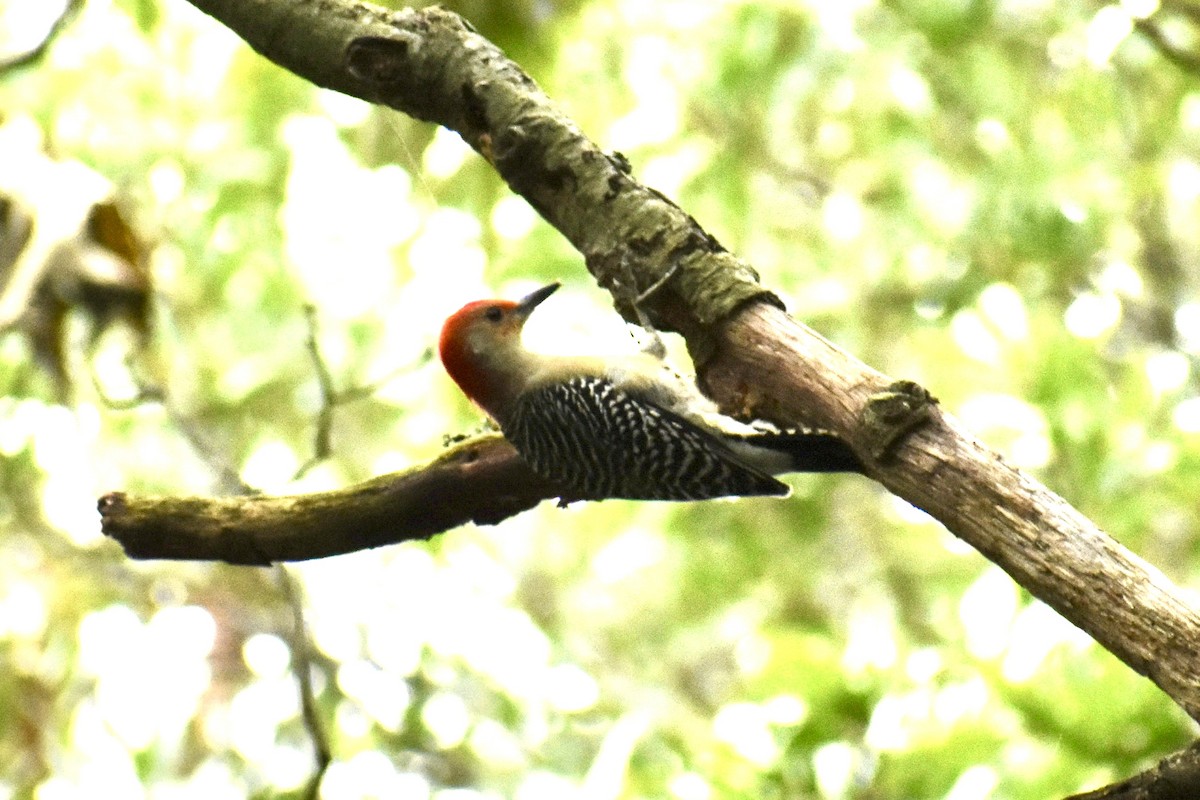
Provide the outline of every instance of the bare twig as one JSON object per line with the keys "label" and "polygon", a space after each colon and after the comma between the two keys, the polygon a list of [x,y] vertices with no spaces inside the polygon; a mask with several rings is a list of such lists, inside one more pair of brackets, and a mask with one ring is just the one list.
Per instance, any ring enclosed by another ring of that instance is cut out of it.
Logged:
{"label": "bare twig", "polygon": [[331,455],[331,444],[334,410],[335,406],[338,402],[338,394],[333,384],[333,379],[321,353],[318,339],[319,329],[319,321],[316,307],[308,303],[304,308],[308,332],[306,339],[306,348],[313,366],[321,394],[321,408],[318,414],[314,437],[313,454],[295,473],[292,480],[298,480],[303,477],[314,467]]}
{"label": "bare twig", "polygon": [[[335,414],[338,407],[369,397],[382,386],[410,367],[402,366],[372,382],[342,390],[336,389],[332,375],[320,349],[319,340],[319,316],[315,305],[309,304],[304,308],[308,330],[306,338],[306,349],[313,365],[321,395],[321,408],[318,413],[313,443],[313,454],[294,474],[293,481],[300,480],[312,469],[332,455],[332,437]],[[426,361],[433,355],[426,351],[421,360]]]}
{"label": "bare twig", "polygon": [[1136,29],[1148,39],[1165,58],[1186,71],[1194,73],[1200,73],[1200,54],[1179,45],[1170,37],[1159,23],[1151,18],[1135,20]]}
{"label": "bare twig", "polygon": [[275,566],[283,595],[293,613],[293,630],[288,638],[292,653],[293,669],[299,684],[303,724],[313,745],[316,770],[308,784],[306,796],[310,800],[317,800],[322,780],[332,761],[332,755],[327,732],[318,710],[312,677],[313,661],[313,651],[305,620],[303,601],[295,580],[283,564]]}

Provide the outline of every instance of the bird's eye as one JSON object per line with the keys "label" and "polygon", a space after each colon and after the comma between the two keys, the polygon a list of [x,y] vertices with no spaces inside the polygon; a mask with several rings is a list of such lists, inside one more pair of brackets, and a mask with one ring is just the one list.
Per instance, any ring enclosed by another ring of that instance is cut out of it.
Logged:
{"label": "bird's eye", "polygon": [[496,306],[491,306],[486,309],[484,313],[486,319],[492,322],[500,322],[503,317],[503,313],[500,307]]}

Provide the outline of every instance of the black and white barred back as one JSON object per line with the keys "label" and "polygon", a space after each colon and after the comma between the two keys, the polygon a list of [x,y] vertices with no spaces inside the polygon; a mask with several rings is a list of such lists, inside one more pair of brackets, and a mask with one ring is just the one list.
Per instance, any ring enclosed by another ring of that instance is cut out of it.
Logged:
{"label": "black and white barred back", "polygon": [[639,500],[698,500],[727,496],[786,495],[789,487],[767,474],[739,461],[718,436],[707,432],[670,411],[619,389],[606,379],[595,377],[578,377],[523,393],[502,426],[505,435],[536,473],[563,486],[574,499],[621,498]]}

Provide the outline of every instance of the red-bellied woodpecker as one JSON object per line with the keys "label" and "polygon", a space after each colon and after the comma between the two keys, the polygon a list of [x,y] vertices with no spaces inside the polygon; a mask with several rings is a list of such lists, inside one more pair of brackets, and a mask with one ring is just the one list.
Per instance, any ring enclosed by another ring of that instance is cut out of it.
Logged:
{"label": "red-bellied woodpecker", "polygon": [[554,282],[518,301],[486,300],[469,303],[449,318],[442,329],[438,350],[445,368],[464,393],[495,419],[506,437],[535,473],[562,486],[568,499],[615,499],[692,500],[745,495],[787,495],[789,487],[771,476],[786,471],[832,472],[862,470],[861,464],[850,448],[834,435],[822,431],[766,432],[719,414],[713,404],[659,360],[645,353],[616,358],[548,356],[528,351],[521,342],[522,329],[531,312],[560,286]]}

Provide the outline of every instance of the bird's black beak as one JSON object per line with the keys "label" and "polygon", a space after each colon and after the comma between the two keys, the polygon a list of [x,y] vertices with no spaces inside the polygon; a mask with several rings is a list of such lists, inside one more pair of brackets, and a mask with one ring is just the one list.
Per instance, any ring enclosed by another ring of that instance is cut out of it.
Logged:
{"label": "bird's black beak", "polygon": [[556,291],[562,285],[558,282],[554,282],[543,287],[529,294],[518,302],[516,310],[521,317],[526,317],[541,303]]}

